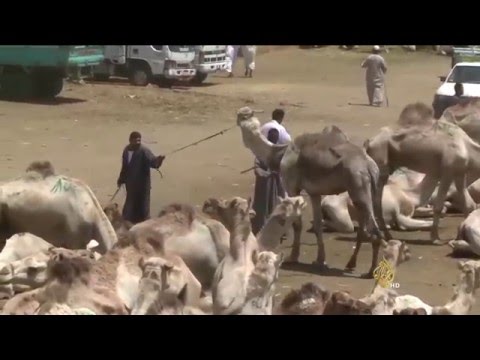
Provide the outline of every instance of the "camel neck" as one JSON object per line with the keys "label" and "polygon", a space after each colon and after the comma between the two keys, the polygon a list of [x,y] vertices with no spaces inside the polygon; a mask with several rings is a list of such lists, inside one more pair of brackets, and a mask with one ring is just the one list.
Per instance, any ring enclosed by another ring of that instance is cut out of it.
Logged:
{"label": "camel neck", "polygon": [[285,234],[286,230],[288,227],[287,221],[280,216],[282,215],[272,214],[257,235],[260,251],[274,251],[280,244],[281,237]]}
{"label": "camel neck", "polygon": [[469,161],[468,166],[470,175],[474,178],[476,179],[480,178],[480,145],[479,145],[472,140],[471,139],[468,143],[469,153]]}

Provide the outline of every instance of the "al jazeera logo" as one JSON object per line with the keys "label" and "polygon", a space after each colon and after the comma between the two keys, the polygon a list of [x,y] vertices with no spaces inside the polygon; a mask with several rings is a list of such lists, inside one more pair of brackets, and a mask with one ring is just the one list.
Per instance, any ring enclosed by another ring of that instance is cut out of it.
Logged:
{"label": "al jazeera logo", "polygon": [[383,259],[378,265],[373,274],[374,278],[378,283],[378,284],[384,288],[398,288],[400,287],[399,283],[393,282],[395,274],[395,270],[389,262]]}

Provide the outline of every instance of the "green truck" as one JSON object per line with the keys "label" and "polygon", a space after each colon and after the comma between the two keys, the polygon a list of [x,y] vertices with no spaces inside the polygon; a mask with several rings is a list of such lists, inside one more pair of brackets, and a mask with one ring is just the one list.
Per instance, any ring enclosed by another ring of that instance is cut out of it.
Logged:
{"label": "green truck", "polygon": [[62,91],[64,80],[70,74],[84,73],[102,62],[104,58],[104,46],[82,45],[64,45],[34,46],[30,45],[22,46],[2,46],[0,48],[0,97],[11,99],[40,98],[46,99],[55,97]]}

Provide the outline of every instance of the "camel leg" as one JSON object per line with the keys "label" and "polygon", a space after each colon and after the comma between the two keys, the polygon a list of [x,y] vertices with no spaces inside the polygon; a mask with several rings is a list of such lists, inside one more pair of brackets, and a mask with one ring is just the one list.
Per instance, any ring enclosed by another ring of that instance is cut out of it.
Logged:
{"label": "camel leg", "polygon": [[466,176],[465,175],[461,176],[457,176],[455,179],[455,186],[457,190],[458,198],[466,218],[476,207],[476,205],[470,194],[467,189],[466,182]]}
{"label": "camel leg", "polygon": [[302,228],[303,226],[302,218],[300,215],[292,224],[294,235],[293,243],[291,252],[289,256],[284,262],[285,263],[297,263],[299,258],[300,252],[300,245]]}
{"label": "camel leg", "polygon": [[364,226],[366,226],[362,223],[359,223],[359,226],[357,232],[356,243],[354,251],[346,266],[345,271],[352,272],[354,271],[356,267],[357,259],[361,246],[364,240],[366,240],[366,234]]}
{"label": "camel leg", "polygon": [[431,233],[431,239],[432,243],[438,245],[442,244],[439,237],[439,222],[444,205],[444,202],[446,198],[449,188],[453,181],[452,177],[443,177],[440,182],[436,198],[435,198],[433,206],[433,210],[434,214],[433,219],[433,223]]}
{"label": "camel leg", "polygon": [[322,196],[314,196],[310,195],[311,200],[313,213],[314,222],[313,225],[317,240],[317,257],[313,264],[321,268],[326,268],[327,266],[325,259],[325,251],[323,239],[323,230],[322,226],[323,222],[323,215],[321,205]]}
{"label": "camel leg", "polygon": [[448,242],[448,244],[452,249],[454,256],[470,257],[474,257],[479,255],[473,249],[467,241],[463,240],[452,240]]}
{"label": "camel leg", "polygon": [[[438,179],[436,177],[430,176],[427,174],[422,181],[421,185],[421,192],[419,202],[417,206],[418,207],[422,207],[427,206],[429,201],[433,194],[438,183]],[[446,198],[446,193],[448,190],[448,188],[445,192],[445,196]],[[438,197],[438,193],[437,192],[437,196],[436,199]]]}
{"label": "camel leg", "polygon": [[374,195],[374,205],[375,215],[378,220],[378,224],[381,230],[384,234],[386,240],[388,241],[392,239],[391,234],[385,222],[383,215],[383,207],[382,203],[384,188],[387,182],[389,177],[388,173],[384,174],[383,171],[379,179],[378,189]]}

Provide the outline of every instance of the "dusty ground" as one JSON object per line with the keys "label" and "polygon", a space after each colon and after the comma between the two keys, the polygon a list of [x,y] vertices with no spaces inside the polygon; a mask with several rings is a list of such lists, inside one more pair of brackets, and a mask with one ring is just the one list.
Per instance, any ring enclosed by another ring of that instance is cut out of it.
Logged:
{"label": "dusty ground", "polygon": [[[410,102],[423,101],[430,104],[439,81],[437,76],[447,74],[450,59],[430,54],[392,52],[385,56],[390,67],[387,83],[389,107],[377,109],[365,106],[366,96],[360,63],[365,53],[343,52],[334,47],[302,51],[296,47],[272,48],[257,57],[257,71],[253,79],[243,78],[243,58],[236,65],[237,78],[228,79],[221,75],[210,77],[203,87],[176,90],[160,89],[155,86],[136,88],[119,81],[83,85],[68,85],[60,98],[53,104],[41,104],[0,102],[0,165],[2,170],[0,181],[20,174],[31,160],[50,159],[60,172],[84,179],[90,184],[102,202],[106,203],[115,190],[122,149],[131,130],[139,130],[144,136],[144,140],[155,153],[163,154],[233,125],[235,121],[235,111],[246,104],[266,112],[259,117],[265,122],[273,109],[283,103],[287,112],[286,125],[293,135],[319,130],[329,124],[337,124],[356,142],[360,143],[380,128],[395,121],[403,107]],[[240,171],[253,165],[252,155],[243,147],[237,128],[209,141],[167,157],[162,170],[164,177],[153,171],[152,210],[153,214],[170,201],[179,201],[200,204],[210,196],[226,197],[236,195],[247,197],[252,193],[253,173],[241,175]],[[455,260],[449,257],[449,248],[421,245],[421,240],[429,239],[426,232],[394,233],[398,239],[417,241],[409,244],[413,254],[412,260],[401,267],[397,277],[401,292],[413,294],[432,304],[442,304],[450,297],[457,274]],[[339,270],[320,277],[309,265],[313,260],[316,249],[313,235],[304,233],[301,259],[302,265],[294,269],[282,271],[279,289],[282,293],[306,281],[320,282],[333,289],[351,289],[356,296],[368,293],[373,285],[372,281],[343,276]],[[326,235],[327,262],[334,268],[343,269],[352,251],[352,236]],[[442,220],[441,235],[445,238],[453,238],[459,217]],[[360,254],[357,272],[366,272],[371,259],[371,248],[367,243]],[[306,228],[311,217],[310,210],[305,218]],[[474,308],[474,313],[480,313],[480,305]],[[123,203],[123,193],[116,199]],[[284,246],[289,249],[291,239]]]}

